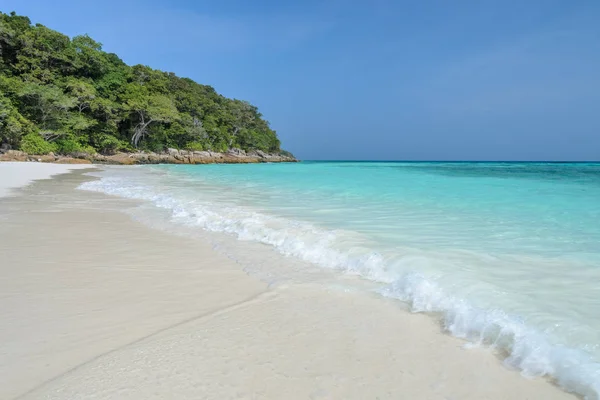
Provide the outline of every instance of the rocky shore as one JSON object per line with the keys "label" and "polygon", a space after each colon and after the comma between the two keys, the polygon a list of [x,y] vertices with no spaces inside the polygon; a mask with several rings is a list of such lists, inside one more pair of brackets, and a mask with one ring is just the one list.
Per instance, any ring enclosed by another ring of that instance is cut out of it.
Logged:
{"label": "rocky shore", "polygon": [[208,164],[219,163],[232,164],[237,163],[298,162],[294,157],[283,154],[268,154],[259,150],[247,152],[239,149],[231,149],[225,153],[205,151],[192,151],[169,149],[162,153],[145,152],[127,153],[118,153],[111,155],[80,153],[75,153],[67,155],[56,155],[51,153],[47,155],[32,155],[16,150],[8,150],[0,154],[0,161],[24,161],[69,164],[104,164],[125,165],[148,164]]}

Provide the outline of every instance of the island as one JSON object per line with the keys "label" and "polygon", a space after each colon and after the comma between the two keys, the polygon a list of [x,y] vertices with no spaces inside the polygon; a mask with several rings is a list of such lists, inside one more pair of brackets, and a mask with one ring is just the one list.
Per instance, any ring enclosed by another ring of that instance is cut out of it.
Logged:
{"label": "island", "polygon": [[49,162],[130,164],[151,163],[244,163],[297,161],[292,154],[281,149],[279,137],[255,106],[246,101],[228,98],[217,93],[213,87],[142,65],[129,66],[116,55],[102,50],[102,45],[87,35],[70,37],[40,24],[32,24],[28,17],[0,12],[0,161],[38,161]]}

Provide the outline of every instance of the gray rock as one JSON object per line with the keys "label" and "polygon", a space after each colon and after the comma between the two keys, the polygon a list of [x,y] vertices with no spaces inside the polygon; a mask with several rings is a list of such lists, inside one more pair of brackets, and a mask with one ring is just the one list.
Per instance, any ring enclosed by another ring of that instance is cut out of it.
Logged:
{"label": "gray rock", "polygon": [[161,155],[155,154],[156,153],[152,153],[148,155],[148,162],[153,164],[158,163],[161,161]]}
{"label": "gray rock", "polygon": [[87,159],[91,158],[91,155],[89,153],[85,152],[81,152],[77,151],[78,152],[73,152],[68,154],[67,156],[69,156],[73,158],[82,159]]}
{"label": "gray rock", "polygon": [[148,161],[148,155],[143,153],[135,153],[130,156],[131,157],[139,161],[144,163]]}
{"label": "gray rock", "polygon": [[246,152],[244,150],[237,148],[232,148],[227,151],[228,156],[229,155],[236,156],[246,156]]}

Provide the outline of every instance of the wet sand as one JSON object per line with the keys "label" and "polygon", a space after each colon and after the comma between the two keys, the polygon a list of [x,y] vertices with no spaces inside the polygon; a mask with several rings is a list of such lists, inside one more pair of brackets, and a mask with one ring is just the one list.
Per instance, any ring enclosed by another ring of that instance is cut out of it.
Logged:
{"label": "wet sand", "polygon": [[122,212],[138,203],[74,189],[87,178],[81,170],[49,180],[39,181],[0,200],[0,399],[24,399],[368,399],[575,399],[543,379],[529,380],[505,368],[491,352],[480,349],[464,350],[464,342],[443,334],[433,318],[404,312],[398,303],[363,293],[342,291],[311,284],[270,287],[242,271],[237,263],[213,250],[209,243],[151,229]]}

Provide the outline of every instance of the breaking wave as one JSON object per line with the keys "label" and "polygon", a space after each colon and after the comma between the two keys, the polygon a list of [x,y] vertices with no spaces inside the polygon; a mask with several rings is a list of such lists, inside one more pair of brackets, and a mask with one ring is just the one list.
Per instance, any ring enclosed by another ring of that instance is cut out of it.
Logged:
{"label": "breaking wave", "polygon": [[254,241],[269,245],[284,255],[298,258],[319,266],[357,275],[381,283],[380,295],[407,302],[413,312],[433,313],[441,316],[445,330],[454,336],[468,340],[468,346],[482,346],[489,347],[505,355],[504,363],[507,367],[517,369],[526,377],[549,376],[566,390],[582,395],[587,399],[600,399],[600,366],[586,351],[557,344],[548,334],[529,327],[520,318],[508,314],[501,310],[480,308],[463,299],[447,294],[435,279],[426,276],[415,269],[410,257],[393,260],[393,265],[383,255],[364,246],[340,246],[340,243],[358,243],[353,232],[323,229],[310,223],[282,218],[239,206],[233,206],[201,201],[185,195],[179,196],[176,190],[163,191],[154,186],[124,177],[104,177],[99,180],[87,182],[81,185],[80,189],[151,202],[156,207],[167,210],[173,222],[210,231],[230,234],[241,240]]}

